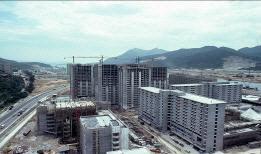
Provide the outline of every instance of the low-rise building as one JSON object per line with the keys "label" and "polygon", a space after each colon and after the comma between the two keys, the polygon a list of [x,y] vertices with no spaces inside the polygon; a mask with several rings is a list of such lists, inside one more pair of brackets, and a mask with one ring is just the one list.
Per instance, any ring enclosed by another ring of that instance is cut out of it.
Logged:
{"label": "low-rise building", "polygon": [[60,137],[64,143],[76,142],[78,137],[79,137],[79,120],[80,116],[95,115],[96,113],[96,107],[93,102],[83,101],[72,102],[64,101],[50,101],[52,102],[47,101],[39,106],[37,109],[37,123],[38,133],[41,134],[50,134],[55,136],[56,137]]}
{"label": "low-rise building", "polygon": [[97,115],[95,116],[82,116],[80,119],[80,142],[81,150],[82,154],[106,154],[106,152],[111,151],[115,151],[119,150],[128,149],[128,143],[129,139],[128,135],[129,129],[119,121],[115,119],[109,115]]}

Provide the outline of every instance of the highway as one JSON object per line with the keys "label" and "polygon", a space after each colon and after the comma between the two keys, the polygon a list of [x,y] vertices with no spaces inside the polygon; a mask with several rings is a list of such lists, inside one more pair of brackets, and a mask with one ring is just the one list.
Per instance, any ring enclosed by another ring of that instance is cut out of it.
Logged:
{"label": "highway", "polygon": [[[12,110],[9,110],[5,112],[0,115],[0,126],[2,125],[5,127],[1,129],[0,130],[0,138],[1,138],[5,135],[5,131],[8,129],[12,129],[9,127],[14,123],[20,118],[21,118],[23,114],[28,114],[33,111],[32,109],[38,106],[38,101],[43,98],[46,97],[51,96],[56,93],[60,92],[64,90],[69,87],[62,86],[59,86],[54,89],[48,90],[42,93],[32,97],[28,97],[16,104],[14,106]],[[19,115],[20,110],[21,111],[23,111],[21,115]]]}

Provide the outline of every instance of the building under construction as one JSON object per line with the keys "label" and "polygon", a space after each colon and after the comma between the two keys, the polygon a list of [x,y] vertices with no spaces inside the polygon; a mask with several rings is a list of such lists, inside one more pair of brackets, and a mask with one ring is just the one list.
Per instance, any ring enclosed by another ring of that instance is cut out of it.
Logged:
{"label": "building under construction", "polygon": [[67,102],[50,101],[43,104],[41,104],[37,109],[37,121],[38,133],[41,134],[51,134],[55,136],[56,137],[60,137],[62,143],[72,143],[76,142],[79,137],[79,120],[80,116],[95,115],[96,113],[96,107],[94,103],[89,101]]}

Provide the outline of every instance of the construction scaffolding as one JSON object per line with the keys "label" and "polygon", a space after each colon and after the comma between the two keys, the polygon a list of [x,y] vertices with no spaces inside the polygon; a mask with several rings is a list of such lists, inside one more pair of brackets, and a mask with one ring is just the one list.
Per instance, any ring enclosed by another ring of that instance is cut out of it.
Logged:
{"label": "construction scaffolding", "polygon": [[44,103],[46,104],[41,104],[37,109],[37,121],[38,133],[41,134],[51,134],[55,136],[60,138],[61,143],[74,143],[78,141],[79,137],[79,120],[80,116],[95,115],[96,115],[96,107],[94,103],[89,101],[67,102],[58,102],[53,101],[49,102]]}

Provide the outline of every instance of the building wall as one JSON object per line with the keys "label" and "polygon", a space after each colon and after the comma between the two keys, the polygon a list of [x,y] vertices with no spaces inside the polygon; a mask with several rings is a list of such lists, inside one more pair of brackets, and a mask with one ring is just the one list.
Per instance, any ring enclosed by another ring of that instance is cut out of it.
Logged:
{"label": "building wall", "polygon": [[184,84],[184,86],[175,85],[175,84],[170,86],[170,89],[176,90],[175,89],[190,93],[203,96],[221,100],[223,100],[230,103],[240,103],[242,98],[241,99],[242,94],[241,89],[242,91],[242,84],[230,83],[232,84],[220,82],[209,82],[211,83],[193,84]]}
{"label": "building wall", "polygon": [[120,99],[120,103],[122,107],[122,108],[126,109],[131,108],[138,108],[139,106],[138,101],[139,103],[139,89],[137,88],[142,87],[149,86],[150,77],[149,72],[149,68],[145,67],[141,65],[123,65],[125,66],[120,66],[119,71],[119,83],[120,89],[119,93]]}
{"label": "building wall", "polygon": [[174,74],[169,74],[169,84],[190,84],[194,83],[209,82],[214,82],[218,80],[215,79],[209,78],[202,76],[193,76],[186,74],[176,73],[172,73]]}
{"label": "building wall", "polygon": [[167,79],[167,67],[151,67],[150,70],[150,85],[151,87],[155,87],[163,89],[167,89],[168,88]]}
{"label": "building wall", "polygon": [[[211,104],[194,101],[181,97],[188,94],[181,91],[173,90],[159,90],[159,92],[155,92],[152,90],[146,90],[141,88],[139,119],[141,119],[148,123],[153,127],[158,129],[164,132],[169,129],[173,133],[187,141],[203,151],[208,152],[212,152],[217,150],[221,150],[223,147],[224,121],[224,116],[225,104]],[[157,105],[155,109],[155,104]],[[157,99],[155,98],[160,97]]]}
{"label": "building wall", "polygon": [[119,102],[119,96],[118,91],[119,93],[119,88],[118,83],[119,85],[118,74],[118,69],[117,65],[105,64],[104,65],[96,64],[94,68],[95,68],[94,73],[96,73],[94,79],[98,81],[95,81],[95,97],[97,101],[100,101],[111,102],[112,105],[117,105]]}
{"label": "building wall", "polygon": [[72,64],[71,67],[71,75],[70,88],[72,99],[75,99],[83,97],[93,97],[94,95],[94,84],[93,73],[93,69],[92,65],[80,64]]}

